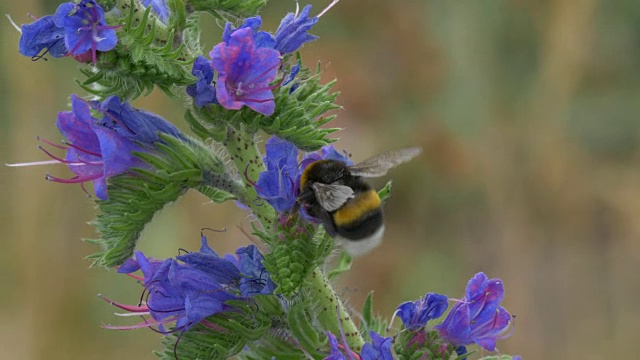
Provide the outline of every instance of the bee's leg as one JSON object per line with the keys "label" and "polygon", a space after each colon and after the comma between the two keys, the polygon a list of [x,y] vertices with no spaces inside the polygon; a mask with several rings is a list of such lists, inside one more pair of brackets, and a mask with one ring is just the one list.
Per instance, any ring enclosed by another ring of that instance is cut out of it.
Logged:
{"label": "bee's leg", "polygon": [[322,210],[324,211],[319,211],[319,212],[318,216],[313,216],[320,220],[324,227],[326,231],[331,237],[335,237],[337,233],[337,229],[332,216],[329,212]]}

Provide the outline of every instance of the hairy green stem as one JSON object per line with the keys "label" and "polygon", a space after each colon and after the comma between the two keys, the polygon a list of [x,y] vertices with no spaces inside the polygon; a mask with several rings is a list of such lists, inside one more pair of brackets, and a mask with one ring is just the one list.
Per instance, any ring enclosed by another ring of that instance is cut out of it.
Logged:
{"label": "hairy green stem", "polygon": [[252,211],[258,219],[265,231],[272,231],[274,226],[273,222],[276,217],[275,210],[267,203],[257,195],[254,185],[258,178],[261,172],[265,170],[261,155],[257,147],[255,140],[255,133],[247,131],[245,127],[241,125],[239,129],[228,125],[226,138],[223,142],[237,168],[245,182],[244,202]]}
{"label": "hairy green stem", "polygon": [[332,287],[329,281],[320,268],[315,268],[307,278],[307,286],[311,291],[311,295],[315,300],[315,305],[319,307],[320,312],[318,316],[321,325],[338,337],[340,337],[340,328],[343,331],[348,345],[353,351],[360,352],[365,341],[362,338],[356,325]]}

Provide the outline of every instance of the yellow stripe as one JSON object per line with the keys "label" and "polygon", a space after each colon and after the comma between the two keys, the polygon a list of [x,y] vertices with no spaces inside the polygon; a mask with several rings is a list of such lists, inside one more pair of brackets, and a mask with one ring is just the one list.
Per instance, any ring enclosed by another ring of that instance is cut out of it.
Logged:
{"label": "yellow stripe", "polygon": [[302,190],[307,182],[308,181],[309,173],[312,169],[320,163],[326,161],[324,160],[318,160],[308,165],[303,172],[300,179],[300,189]]}
{"label": "yellow stripe", "polygon": [[381,204],[381,201],[376,190],[369,190],[369,191],[357,194],[356,197],[350,200],[341,208],[334,213],[334,221],[337,226],[344,226],[356,221],[366,214],[379,208]]}

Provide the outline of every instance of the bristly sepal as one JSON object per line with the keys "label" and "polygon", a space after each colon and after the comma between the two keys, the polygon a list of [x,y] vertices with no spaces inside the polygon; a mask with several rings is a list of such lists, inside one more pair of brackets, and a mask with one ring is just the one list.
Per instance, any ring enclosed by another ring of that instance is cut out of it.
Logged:
{"label": "bristly sepal", "polygon": [[[175,86],[187,85],[195,81],[188,68],[195,58],[191,51],[181,39],[182,30],[187,27],[186,19],[179,16],[172,16],[168,25],[163,23],[151,10],[151,6],[145,8],[137,1],[122,0],[116,5],[119,13],[125,15],[120,21],[122,29],[119,33],[118,44],[112,51],[102,53],[95,65],[80,70],[88,78],[77,83],[84,89],[95,96],[103,98],[112,95],[118,95],[122,98],[131,100],[151,92],[155,85],[172,97]],[[190,26],[198,26],[191,21]]]}
{"label": "bristly sepal", "polygon": [[256,15],[259,11],[267,2],[267,0],[184,0],[188,10],[207,12],[219,20],[228,21],[233,19],[244,18]]}
{"label": "bristly sepal", "polygon": [[177,357],[187,359],[226,359],[239,353],[247,346],[259,340],[267,337],[282,326],[286,326],[286,315],[279,297],[272,295],[255,295],[251,302],[241,301],[228,301],[226,305],[233,307],[234,311],[229,311],[209,317],[203,324],[198,324],[186,332],[175,331],[170,335],[163,338],[164,349],[155,353],[161,359],[173,360]]}
{"label": "bristly sepal", "polygon": [[321,226],[314,231],[314,226],[309,225],[290,229],[286,229],[280,225],[274,239],[263,233],[256,234],[273,248],[265,255],[264,266],[270,273],[274,282],[278,285],[276,292],[287,296],[298,292],[303,285],[306,277],[317,267],[322,264],[333,248],[333,239],[327,236],[324,230]]}
{"label": "bristly sepal", "polygon": [[168,204],[176,200],[190,188],[196,189],[213,201],[218,203],[228,200],[243,198],[244,187],[242,182],[228,172],[222,161],[212,153],[211,149],[196,140],[184,140],[161,134],[162,143],[156,143],[156,153],[134,153],[148,164],[151,169],[133,169],[131,173],[111,178],[108,187],[109,200],[96,202],[99,212],[93,223],[101,238],[87,241],[100,245],[103,250],[88,257],[94,260],[94,264],[109,267],[120,265],[131,256],[142,231],[158,211]]}
{"label": "bristly sepal", "polygon": [[340,128],[324,128],[336,115],[326,115],[327,112],[341,108],[334,103],[339,93],[331,91],[336,82],[335,80],[323,85],[320,81],[320,66],[312,76],[308,69],[301,69],[298,77],[302,79],[280,87],[274,92],[276,107],[274,113],[270,116],[265,116],[246,107],[239,110],[228,110],[216,104],[201,108],[194,106],[189,109],[186,117],[192,128],[200,137],[212,137],[218,140],[225,134],[228,125],[238,128],[242,125],[249,131],[254,133],[261,129],[267,133],[289,141],[296,145],[299,149],[307,151],[314,151],[337,140],[327,136]]}

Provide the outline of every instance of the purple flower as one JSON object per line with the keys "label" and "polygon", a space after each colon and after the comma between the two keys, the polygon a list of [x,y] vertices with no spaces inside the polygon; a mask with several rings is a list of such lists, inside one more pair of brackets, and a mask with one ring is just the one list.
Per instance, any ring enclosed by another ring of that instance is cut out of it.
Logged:
{"label": "purple flower", "polygon": [[[113,302],[105,298],[110,303],[125,310],[143,315],[150,315],[155,321],[146,321],[137,325],[116,327],[108,326],[113,329],[130,329],[159,325],[162,331],[164,324],[175,322],[175,328],[183,331],[200,322],[208,326],[204,320],[211,315],[231,310],[231,306],[224,304],[230,300],[241,300],[251,298],[255,293],[244,294],[242,290],[242,280],[250,278],[259,266],[261,266],[262,255],[252,246],[238,249],[239,257],[220,257],[208,246],[206,237],[202,235],[202,244],[199,252],[188,253],[175,258],[162,261],[147,258],[140,252],[136,252],[135,259],[129,259],[118,269],[118,273],[125,273],[143,282],[146,294],[145,304],[136,307]],[[262,267],[261,276],[270,281],[268,272]],[[130,274],[139,270],[143,271],[143,277]],[[248,251],[252,257],[248,260],[242,259]],[[261,288],[261,293],[266,294],[273,293],[265,291]]]}
{"label": "purple flower", "polygon": [[266,154],[263,160],[267,169],[261,173],[256,184],[256,190],[259,196],[267,201],[276,211],[281,212],[291,210],[295,204],[299,189],[299,177],[300,173],[298,165],[298,149],[291,143],[274,136],[267,141],[265,146],[266,150]]}
{"label": "purple flower", "polygon": [[503,282],[499,279],[489,279],[484,273],[480,272],[469,281],[464,299],[455,305],[442,323],[434,328],[444,340],[455,346],[467,345],[474,343],[488,351],[494,351],[496,346],[496,340],[506,337],[505,333],[509,326],[512,316],[500,304],[504,296]]}
{"label": "purple flower", "polygon": [[[55,58],[65,57],[69,53],[64,43],[65,30],[55,25],[53,16],[47,15],[30,24],[21,25],[22,33],[19,43],[19,50],[20,54],[36,59],[41,57],[48,53]],[[40,55],[44,51],[44,54]]]}
{"label": "purple flower", "polygon": [[61,4],[57,9],[53,17],[54,22],[56,27],[64,29],[65,35],[64,39],[66,47],[72,55],[80,55],[91,51],[93,63],[97,62],[96,51],[108,51],[114,48],[117,43],[117,39],[115,30],[119,26],[107,26],[104,14],[104,9],[93,0],[83,0],[77,4],[69,2]]}
{"label": "purple flower", "polygon": [[391,351],[392,343],[392,337],[383,337],[373,331],[369,332],[372,340],[371,343],[365,343],[362,349],[361,354],[361,360],[393,360],[393,356]]}
{"label": "purple flower", "polygon": [[397,313],[404,323],[405,328],[412,330],[418,329],[426,325],[429,320],[437,319],[444,313],[448,306],[448,299],[446,296],[434,293],[427,293],[423,299],[419,299],[413,302],[406,302],[400,305],[397,309]]}
{"label": "purple flower", "polygon": [[215,279],[209,272],[193,267],[181,264],[172,258],[161,261],[147,258],[140,252],[136,252],[135,259],[130,259],[119,268],[118,272],[128,274],[142,269],[143,277],[138,279],[143,281],[146,293],[145,304],[136,308],[112,302],[116,306],[129,311],[151,316],[155,321],[146,321],[137,325],[121,327],[108,327],[118,329],[131,329],[159,325],[162,331],[165,324],[175,322],[176,329],[187,330],[195,324],[216,313],[230,309],[224,303],[238,298],[227,291],[226,287],[219,283]]}
{"label": "purple flower", "polygon": [[[123,103],[115,96],[107,98],[103,103],[86,101],[72,94],[72,111],[58,113],[57,125],[61,132],[68,140],[65,146],[52,145],[66,150],[66,155],[64,159],[59,158],[46,151],[55,161],[67,164],[69,168],[76,176],[70,179],[62,179],[47,174],[47,180],[64,183],[85,183],[93,180],[96,197],[104,200],[108,200],[106,179],[127,172],[132,168],[146,168],[148,166],[131,152],[153,151],[153,143],[159,141],[158,132],[163,132],[184,140],[184,136],[174,126],[155,114],[135,109],[127,103]],[[91,113],[91,107],[104,115],[101,120],[94,118]]]}
{"label": "purple flower", "polygon": [[305,6],[300,14],[288,13],[282,20],[275,34],[275,49],[279,51],[282,55],[292,53],[299,49],[304,43],[316,40],[318,37],[307,33],[310,28],[318,22],[319,18],[315,17],[309,18],[309,14],[312,6],[310,5]]}
{"label": "purple flower", "polygon": [[157,14],[161,21],[166,24],[168,20],[170,15],[170,11],[166,0],[142,0],[142,4],[147,7],[151,6],[153,11]]}
{"label": "purple flower", "polygon": [[329,356],[326,357],[322,360],[345,360],[347,359],[341,350],[340,347],[338,340],[335,335],[334,336],[331,332],[327,332],[330,348],[330,352]]}
{"label": "purple flower", "polygon": [[197,79],[197,83],[187,86],[186,90],[187,94],[193,97],[197,107],[203,107],[212,104],[218,104],[215,87],[211,84],[214,77],[214,72],[209,60],[203,56],[198,56],[193,65],[192,73]]}
{"label": "purple flower", "polygon": [[224,108],[238,110],[245,105],[257,112],[268,116],[274,113],[275,107],[274,97],[272,91],[273,87],[269,85],[275,78],[280,61],[278,51],[265,47],[259,48],[255,46],[251,28],[240,28],[229,35],[229,41],[216,45],[210,53],[213,69],[219,72],[216,84],[216,95],[219,102]]}

